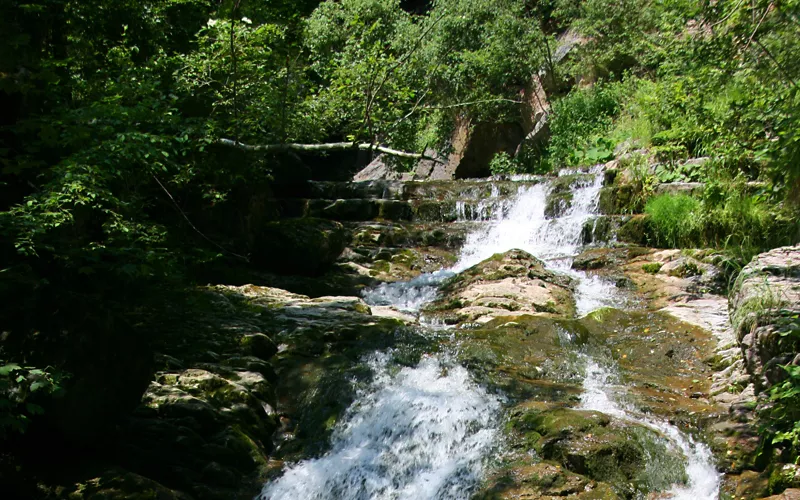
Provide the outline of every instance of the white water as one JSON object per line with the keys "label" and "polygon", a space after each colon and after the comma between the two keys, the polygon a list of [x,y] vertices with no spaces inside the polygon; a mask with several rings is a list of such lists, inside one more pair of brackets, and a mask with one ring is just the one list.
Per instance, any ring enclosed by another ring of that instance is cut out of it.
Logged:
{"label": "white water", "polygon": [[[260,500],[297,499],[468,499],[482,477],[484,461],[500,437],[497,420],[501,404],[473,382],[465,368],[458,365],[446,366],[436,357],[425,357],[416,368],[404,368],[392,376],[387,354],[376,354],[372,362],[377,377],[369,389],[362,391],[334,431],[331,450],[321,457],[300,462],[288,468],[282,477],[264,487]],[[563,216],[549,221],[544,214],[549,185],[521,186],[516,196],[500,203],[491,198],[469,209],[465,204],[457,206],[461,219],[489,221],[483,228],[469,235],[457,263],[450,269],[423,275],[408,282],[384,284],[363,294],[368,303],[389,306],[415,313],[435,298],[439,286],[447,278],[470,267],[495,254],[518,248],[543,259],[548,267],[577,279],[576,305],[579,316],[601,307],[621,303],[613,283],[570,268],[579,249],[582,226],[595,213],[602,179],[596,171],[594,179],[574,189],[573,203]],[[718,497],[719,480],[706,445],[694,442],[672,425],[643,416],[615,401],[612,374],[590,361],[584,383],[583,408],[597,410],[623,420],[641,423],[662,434],[687,460],[688,484],[674,486],[668,494],[675,500],[704,500]]]}
{"label": "white water", "polygon": [[584,392],[581,396],[581,409],[598,411],[625,421],[634,422],[656,431],[667,439],[671,447],[684,456],[687,462],[686,473],[688,480],[687,485],[675,485],[666,493],[668,498],[676,500],[694,500],[717,499],[719,494],[720,477],[713,464],[711,451],[705,444],[696,442],[673,425],[638,413],[636,410],[620,403],[615,399],[625,390],[616,383],[615,374],[588,358],[586,369],[586,376],[583,383]]}
{"label": "white water", "polygon": [[[545,217],[546,198],[551,188],[549,182],[532,185],[521,185],[516,196],[497,204],[498,190],[493,187],[491,197],[481,201],[474,209],[468,209],[462,204],[457,206],[458,214],[465,220],[489,220],[486,225],[468,235],[457,263],[450,269],[422,275],[408,282],[386,283],[365,292],[364,299],[372,305],[390,305],[405,312],[415,312],[435,298],[438,287],[445,279],[494,255],[514,249],[521,249],[543,260],[550,269],[570,275],[578,281],[575,295],[577,314],[582,316],[601,307],[619,305],[621,299],[614,284],[595,276],[571,269],[573,258],[580,252],[582,227],[596,213],[599,193],[602,186],[602,177],[599,170],[592,170],[593,177],[574,188],[571,207],[560,217],[551,220]],[[561,175],[577,173],[564,170]]]}
{"label": "white water", "polygon": [[331,450],[322,457],[303,461],[289,468],[282,477],[266,486],[258,499],[264,500],[361,499],[424,499],[453,500],[469,498],[482,476],[484,458],[500,439],[496,420],[500,407],[499,401],[474,383],[466,369],[458,365],[448,366],[435,357],[425,357],[416,368],[404,368],[394,375],[390,373],[389,355],[380,353],[374,355],[370,362],[377,375],[370,388],[362,392],[335,429]]}

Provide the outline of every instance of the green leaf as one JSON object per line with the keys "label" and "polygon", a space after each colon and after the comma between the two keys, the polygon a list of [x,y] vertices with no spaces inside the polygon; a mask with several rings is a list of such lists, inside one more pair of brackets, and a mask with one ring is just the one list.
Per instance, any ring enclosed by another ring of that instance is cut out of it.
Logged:
{"label": "green leaf", "polygon": [[19,365],[15,363],[10,363],[0,367],[0,376],[8,376],[12,371],[20,369]]}

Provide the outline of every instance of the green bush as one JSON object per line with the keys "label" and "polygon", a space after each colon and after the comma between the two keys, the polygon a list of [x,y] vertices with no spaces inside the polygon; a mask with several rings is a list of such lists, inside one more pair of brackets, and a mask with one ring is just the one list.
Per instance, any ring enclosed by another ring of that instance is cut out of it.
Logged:
{"label": "green bush", "polygon": [[697,241],[701,224],[701,204],[699,200],[686,195],[677,195],[665,194],[650,199],[645,206],[645,211],[649,216],[649,223],[654,243],[662,246],[673,247],[690,246]]}
{"label": "green bush", "polygon": [[548,151],[552,163],[556,166],[579,166],[606,161],[613,156],[614,143],[604,136],[612,123],[612,119],[618,114],[619,108],[618,86],[613,84],[603,84],[589,88],[576,90],[554,103],[550,127],[552,135]]}
{"label": "green bush", "polygon": [[490,162],[489,167],[492,175],[511,175],[521,173],[522,169],[520,164],[506,152],[500,152],[495,155]]}
{"label": "green bush", "polygon": [[648,263],[642,265],[642,270],[647,273],[650,274],[657,274],[660,270],[662,266],[662,264],[658,263]]}

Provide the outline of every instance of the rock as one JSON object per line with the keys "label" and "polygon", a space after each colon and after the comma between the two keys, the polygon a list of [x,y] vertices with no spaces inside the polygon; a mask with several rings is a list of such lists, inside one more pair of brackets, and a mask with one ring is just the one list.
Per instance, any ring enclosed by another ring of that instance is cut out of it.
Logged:
{"label": "rock", "polygon": [[134,473],[119,469],[111,469],[100,476],[75,485],[70,490],[68,497],[72,500],[138,500],[144,498],[162,500],[191,500],[189,495],[170,489],[157,482]]}
{"label": "rock", "polygon": [[766,500],[800,500],[800,489],[788,489],[783,492],[779,494],[768,497],[766,497]]}
{"label": "rock", "polygon": [[[511,424],[516,432],[524,434],[526,440],[540,456],[547,460],[553,460],[572,472],[613,485],[616,490],[626,496],[666,489],[672,484],[683,479],[683,466],[681,457],[674,456],[664,443],[660,435],[649,428],[628,422],[615,422],[608,416],[598,412],[557,407],[548,409],[529,408],[512,415]],[[653,467],[658,467],[658,473],[654,473]]]}
{"label": "rock", "polygon": [[384,180],[410,180],[413,174],[405,172],[401,172],[392,167],[387,164],[387,155],[381,154],[360,171],[355,174],[353,178],[354,182]]}
{"label": "rock", "polygon": [[790,488],[800,488],[800,465],[792,464],[779,464],[772,464],[772,470],[769,476],[769,490],[773,492],[780,491]]}
{"label": "rock", "polygon": [[634,215],[627,219],[622,221],[617,232],[617,239],[621,242],[644,245],[648,244],[649,236],[646,215]]}
{"label": "rock", "polygon": [[455,130],[451,139],[453,150],[449,157],[446,172],[452,172],[452,178],[458,179],[480,177],[488,177],[491,173],[488,165],[496,153],[505,152],[512,156],[525,135],[522,126],[517,123],[494,123],[484,122],[472,123],[469,118],[462,118],[456,124]]}
{"label": "rock", "polygon": [[594,270],[621,263],[648,253],[647,249],[640,247],[624,247],[608,248],[610,247],[588,249],[584,251],[575,258],[572,265],[573,269],[586,270]]}
{"label": "rock", "polygon": [[267,360],[277,353],[277,347],[273,341],[267,336],[261,333],[245,334],[240,341],[240,343],[246,354],[248,354],[264,360]]}
{"label": "rock", "polygon": [[758,392],[785,378],[785,373],[777,365],[790,363],[800,349],[794,336],[782,336],[781,334],[800,327],[799,322],[791,317],[800,314],[800,246],[778,248],[758,255],[742,270],[734,285],[728,301],[732,327],[741,346],[746,368],[753,378]]}
{"label": "rock", "polygon": [[545,217],[549,219],[561,217],[568,211],[572,204],[573,193],[569,190],[564,192],[552,192],[548,194],[544,213]]}
{"label": "rock", "polygon": [[677,195],[682,194],[692,196],[699,196],[705,191],[705,183],[695,182],[672,182],[670,183],[662,183],[657,185],[655,189],[655,194],[660,195],[664,194]]}
{"label": "rock", "polygon": [[574,314],[574,302],[571,289],[572,281],[568,276],[555,273],[546,269],[541,261],[521,250],[512,250],[505,253],[496,255],[466,270],[449,280],[442,286],[440,297],[427,307],[428,311],[445,316],[455,322],[472,322],[485,323],[499,316],[509,316],[542,313],[570,316]]}
{"label": "rock", "polygon": [[634,185],[628,184],[615,184],[617,185],[603,187],[600,191],[598,205],[598,212],[605,215],[624,214],[631,213],[636,207],[633,206],[635,191]]}
{"label": "rock", "polygon": [[616,222],[611,217],[603,216],[588,219],[584,224],[581,235],[581,241],[583,245],[588,245],[594,243],[608,243],[616,238],[616,233],[618,228]]}
{"label": "rock", "polygon": [[251,255],[251,262],[257,268],[283,274],[318,275],[332,265],[347,246],[348,235],[343,226],[337,222],[312,218],[299,218],[267,223],[259,233]]}
{"label": "rock", "polygon": [[523,465],[501,470],[501,474],[497,474],[489,480],[489,484],[486,489],[474,497],[478,500],[487,500],[524,499],[531,500],[567,497],[582,500],[594,499],[601,500],[615,500],[619,497],[608,484],[598,483],[587,478],[573,473],[554,463],[540,462],[530,465]]}

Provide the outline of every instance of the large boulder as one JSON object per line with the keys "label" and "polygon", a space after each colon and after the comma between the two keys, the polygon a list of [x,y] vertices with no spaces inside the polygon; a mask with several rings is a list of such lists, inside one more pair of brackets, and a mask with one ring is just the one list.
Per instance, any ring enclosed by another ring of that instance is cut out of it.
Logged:
{"label": "large boulder", "polygon": [[340,223],[333,221],[308,217],[308,218],[289,219],[267,223],[259,233],[251,253],[251,262],[257,268],[282,274],[319,275],[332,265],[344,250],[348,242],[348,233]]}
{"label": "large boulder", "polygon": [[785,371],[779,366],[791,363],[800,364],[799,347],[796,335],[785,335],[800,328],[800,322],[796,319],[800,311],[800,245],[774,249],[756,256],[741,272],[735,283],[729,299],[729,309],[731,322],[741,347],[747,369],[753,378],[757,390],[762,390],[785,378]]}
{"label": "large boulder", "polygon": [[574,315],[575,307],[572,292],[572,281],[569,277],[546,269],[543,262],[524,251],[516,249],[492,257],[464,271],[446,282],[442,287],[440,297],[428,307],[428,311],[442,316],[445,321],[451,323],[473,322],[484,323],[501,316],[517,316],[533,314]]}
{"label": "large boulder", "polygon": [[611,484],[618,493],[627,498],[667,489],[673,483],[682,481],[684,477],[682,458],[666,445],[666,440],[657,432],[643,425],[615,420],[600,412],[574,409],[553,404],[533,406],[529,405],[512,410],[509,426],[542,458],[559,464],[567,470],[594,480]]}

